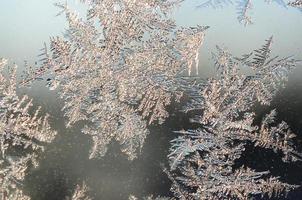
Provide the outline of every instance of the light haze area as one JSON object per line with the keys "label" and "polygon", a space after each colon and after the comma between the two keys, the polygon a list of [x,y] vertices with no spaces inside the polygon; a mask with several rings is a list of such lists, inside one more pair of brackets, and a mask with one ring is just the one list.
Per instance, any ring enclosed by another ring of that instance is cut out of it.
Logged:
{"label": "light haze area", "polygon": [[[301,50],[302,42],[301,38],[302,32],[302,12],[295,8],[288,7],[286,8],[274,2],[269,4],[262,1],[253,1],[253,9],[251,14],[254,24],[245,27],[237,21],[236,5],[227,5],[222,8],[215,9],[209,8],[195,8],[205,1],[192,0],[194,1],[186,1],[172,13],[178,24],[183,26],[206,25],[210,26],[207,32],[204,44],[201,50],[200,60],[202,65],[207,65],[208,59],[210,54],[214,49],[215,45],[224,46],[237,55],[243,54],[260,47],[266,39],[273,35],[274,39],[273,51],[281,56],[291,54],[301,57]],[[1,27],[0,38],[0,55],[20,64],[25,60],[31,61],[35,61],[44,42],[48,42],[50,36],[62,35],[67,25],[64,16],[55,17],[59,9],[52,4],[60,1],[56,0],[0,0],[0,23]],[[80,14],[84,9],[83,5],[74,0],[69,0],[68,4],[76,9]]]}

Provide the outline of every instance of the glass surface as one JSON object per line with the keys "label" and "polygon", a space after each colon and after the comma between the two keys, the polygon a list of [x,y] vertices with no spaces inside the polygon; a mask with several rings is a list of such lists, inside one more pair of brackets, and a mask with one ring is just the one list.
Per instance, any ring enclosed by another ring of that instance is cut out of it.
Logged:
{"label": "glass surface", "polygon": [[[30,171],[25,180],[25,191],[35,200],[48,200],[61,199],[71,192],[76,183],[84,179],[91,188],[96,199],[127,199],[131,193],[140,198],[151,194],[155,195],[170,196],[170,182],[163,170],[163,165],[167,167],[167,156],[170,145],[169,141],[176,136],[172,131],[190,127],[188,117],[178,112],[170,118],[161,126],[153,126],[139,157],[130,163],[120,152],[118,144],[111,144],[108,153],[104,158],[96,160],[89,160],[88,155],[91,142],[88,137],[79,132],[83,124],[77,123],[73,128],[65,128],[63,114],[61,110],[63,103],[57,96],[55,91],[49,91],[44,85],[37,83],[32,89],[20,89],[20,93],[25,93],[34,98],[34,103],[41,106],[50,114],[52,126],[58,131],[58,136],[43,155],[39,167]],[[210,7],[197,8],[204,0],[186,0],[172,14],[178,25],[187,27],[198,25],[207,25],[211,27],[206,31],[205,41],[200,51],[199,75],[204,78],[212,76],[214,71],[210,53],[215,50],[215,44],[225,47],[232,53],[239,56],[258,48],[272,35],[274,39],[273,48],[274,54],[282,56],[293,55],[298,59],[302,59],[302,11],[296,8],[288,7],[275,1],[269,4],[264,1],[254,1],[252,13],[253,25],[244,26],[238,22],[235,3],[214,9]],[[25,60],[32,64],[38,60],[39,49],[43,47],[44,42],[48,43],[50,36],[62,35],[67,25],[64,16],[56,16],[58,10],[53,4],[56,0],[0,0],[0,56],[7,58],[19,66],[19,71],[22,71]],[[298,135],[298,141],[302,144],[302,68],[300,64],[290,77],[286,86],[275,98],[271,106],[278,109],[280,119],[286,121]],[[302,165],[298,164],[290,166],[283,164],[279,158],[275,158],[273,153],[254,149],[252,152],[247,152],[244,158],[237,162],[244,162],[259,170],[269,169],[273,174],[290,183],[301,185],[302,179]],[[78,11],[81,16],[85,9],[78,1],[67,1],[70,5]],[[302,190],[298,189],[289,194],[289,199],[302,199]],[[257,107],[257,113],[264,113],[267,108]]]}

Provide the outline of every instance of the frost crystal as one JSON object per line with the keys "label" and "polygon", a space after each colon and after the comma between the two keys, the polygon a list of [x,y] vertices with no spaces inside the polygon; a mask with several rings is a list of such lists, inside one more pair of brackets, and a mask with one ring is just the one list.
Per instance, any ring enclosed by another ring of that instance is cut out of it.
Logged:
{"label": "frost crystal", "polygon": [[221,8],[222,8],[227,5],[232,4],[234,3],[230,0],[208,0],[204,2],[197,6],[197,8],[203,8],[210,7],[214,9]]}
{"label": "frost crystal", "polygon": [[89,197],[88,193],[89,189],[85,182],[83,182],[82,185],[76,185],[76,187],[71,197],[66,197],[65,200],[93,200]]}
{"label": "frost crystal", "polygon": [[[210,7],[215,9],[218,8],[222,8],[227,5],[234,4],[236,5],[237,14],[237,18],[239,22],[245,26],[253,24],[253,21],[251,16],[251,12],[253,8],[253,6],[254,0],[240,0],[236,1],[228,0],[209,0],[204,2],[197,6],[197,8],[205,8]],[[301,7],[301,0],[298,0],[295,2],[286,3],[284,0],[265,0],[263,1],[269,4],[273,2],[287,9],[287,5],[289,5],[295,7]]]}
{"label": "frost crystal", "polygon": [[[172,190],[179,199],[248,199],[257,194],[272,196],[277,196],[282,192],[297,187],[279,181],[277,177],[269,177],[269,171],[258,172],[243,166],[237,170],[233,168],[235,160],[241,157],[247,141],[252,141],[255,146],[259,146],[279,152],[283,152],[283,161],[287,162],[300,160],[302,155],[295,151],[292,140],[295,136],[285,122],[275,125],[276,110],[274,110],[264,117],[259,127],[254,125],[254,115],[251,111],[251,107],[257,102],[268,106],[278,89],[287,78],[290,71],[294,68],[298,61],[289,57],[283,58],[271,57],[272,36],[262,48],[238,58],[234,57],[223,49],[217,47],[218,53],[213,55],[218,74],[216,78],[211,78],[200,91],[200,100],[194,102],[200,102],[201,105],[195,104],[189,106],[190,110],[195,110],[199,113],[192,121],[199,124],[200,128],[193,130],[187,130],[177,131],[181,135],[173,140],[169,155],[171,172],[167,172],[173,183]],[[242,66],[249,67],[253,72],[250,76],[240,71]]]}
{"label": "frost crystal", "polygon": [[39,152],[43,151],[45,144],[51,142],[54,138],[55,132],[51,130],[48,121],[48,116],[42,117],[40,115],[40,109],[36,110],[33,116],[29,115],[29,110],[32,106],[32,101],[26,96],[19,98],[16,93],[16,67],[10,68],[6,67],[6,59],[0,59],[0,148],[1,152],[0,159],[0,196],[2,199],[23,200],[29,199],[22,191],[22,182],[25,176],[25,173],[29,165],[37,166],[38,164],[36,159]]}
{"label": "frost crystal", "polygon": [[58,87],[61,98],[65,100],[65,105],[63,109],[68,119],[68,126],[80,120],[87,120],[89,124],[83,129],[84,133],[92,137],[94,144],[90,153],[90,158],[99,157],[105,154],[107,145],[113,138],[121,143],[123,151],[128,155],[129,159],[136,158],[137,150],[141,148],[148,133],[147,125],[157,122],[162,124],[168,116],[166,108],[173,101],[179,101],[184,89],[179,83],[187,70],[190,75],[194,65],[198,67],[198,51],[203,41],[204,31],[207,27],[177,28],[174,21],[169,18],[168,14],[171,9],[179,4],[179,0],[167,0],[163,1],[151,0],[142,0],[138,1],[128,0],[113,1],[109,0],[82,1],[90,6],[86,20],[81,19],[64,4],[56,4],[63,10],[58,14],[65,13],[69,26],[64,38],[55,37],[50,40],[50,50],[45,46],[42,53],[43,66],[36,71],[29,73],[24,83],[29,82],[39,77],[51,76],[47,79],[52,89]]}
{"label": "frost crystal", "polygon": [[246,25],[244,26],[251,24],[252,24],[252,20],[248,13],[252,8],[252,0],[243,0],[245,1],[238,2],[237,11],[238,16],[237,18],[240,23]]}
{"label": "frost crystal", "polygon": [[301,0],[298,0],[290,2],[289,1],[288,5],[291,6],[299,8],[302,8],[302,1]]}

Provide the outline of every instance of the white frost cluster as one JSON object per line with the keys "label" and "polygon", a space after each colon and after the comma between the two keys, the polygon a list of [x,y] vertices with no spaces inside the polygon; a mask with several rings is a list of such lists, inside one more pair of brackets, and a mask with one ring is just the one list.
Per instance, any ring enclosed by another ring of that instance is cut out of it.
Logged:
{"label": "white frost cluster", "polygon": [[91,136],[94,144],[90,152],[90,158],[102,156],[106,153],[107,145],[115,138],[122,146],[122,151],[126,153],[129,159],[135,158],[138,150],[142,148],[145,138],[149,132],[147,126],[156,122],[161,124],[168,116],[166,109],[173,101],[179,101],[183,93],[183,89],[180,82],[188,70],[190,74],[193,64],[198,65],[198,51],[203,41],[204,31],[207,27],[177,28],[174,21],[168,17],[169,10],[178,5],[179,0],[167,0],[163,1],[151,0],[142,0],[138,1],[128,0],[91,0],[82,2],[90,6],[85,20],[81,19],[64,4],[56,4],[61,10],[60,14],[65,13],[69,26],[64,38],[57,37],[51,38],[50,49],[45,47],[42,54],[43,66],[36,71],[29,73],[25,83],[40,77],[51,76],[47,79],[51,88],[58,87],[61,98],[65,100],[64,110],[70,126],[79,120],[86,120],[88,125],[83,129],[83,133]]}
{"label": "white frost cluster", "polygon": [[[294,149],[293,140],[295,136],[285,122],[275,123],[276,111],[272,111],[264,117],[259,127],[254,124],[255,115],[250,108],[257,102],[263,105],[269,105],[279,88],[287,78],[290,71],[294,68],[298,61],[289,57],[283,58],[271,57],[271,52],[272,36],[262,48],[240,58],[237,58],[217,46],[218,53],[213,55],[218,77],[209,79],[200,92],[200,100],[195,101],[186,108],[190,111],[195,110],[196,116],[192,121],[201,127],[195,130],[184,130],[176,132],[181,135],[172,141],[169,157],[170,161],[170,169],[167,173],[172,181],[172,190],[178,199],[202,199],[206,200],[213,199],[238,199],[243,200],[250,199],[255,195],[279,196],[281,192],[295,188],[296,186],[280,182],[277,177],[269,177],[269,171],[258,172],[243,166],[237,170],[233,168],[235,161],[240,158],[248,141],[252,142],[256,146],[272,149],[277,153],[283,152],[283,162],[289,162],[301,160],[301,155]],[[242,67],[248,67],[253,71],[253,75],[247,75],[241,72]]]}
{"label": "white frost cluster", "polygon": [[27,200],[30,198],[22,193],[22,181],[24,180],[26,169],[27,171],[29,165],[37,166],[37,154],[44,150],[45,144],[50,142],[53,140],[56,133],[52,131],[48,123],[48,116],[40,117],[40,109],[36,110],[33,116],[28,113],[32,106],[32,101],[26,96],[19,98],[16,93],[16,67],[7,67],[6,65],[7,61],[4,59],[0,59],[0,151],[0,199],[21,200]]}

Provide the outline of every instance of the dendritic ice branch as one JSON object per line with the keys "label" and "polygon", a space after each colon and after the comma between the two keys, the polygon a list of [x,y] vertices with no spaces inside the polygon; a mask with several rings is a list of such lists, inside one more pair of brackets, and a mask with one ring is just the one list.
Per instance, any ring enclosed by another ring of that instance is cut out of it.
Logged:
{"label": "dendritic ice branch", "polygon": [[58,37],[51,38],[49,50],[45,45],[42,54],[42,66],[37,70],[29,71],[24,83],[28,83],[38,78],[45,78],[52,89],[58,87],[61,98],[65,100],[64,110],[70,126],[80,120],[88,120],[88,125],[83,129],[84,133],[92,137],[94,145],[91,149],[90,158],[103,156],[107,150],[106,146],[113,138],[122,144],[122,149],[131,160],[136,157],[137,151],[141,148],[148,133],[147,125],[155,123],[163,123],[168,116],[166,109],[173,101],[179,101],[183,93],[182,87],[179,81],[183,81],[182,77],[187,73],[191,74],[194,66],[198,66],[198,51],[203,41],[205,27],[177,28],[174,21],[169,18],[168,14],[171,9],[179,4],[178,0],[159,1],[155,0],[142,0],[138,1],[128,0],[113,1],[109,0],[82,1],[90,6],[85,20],[80,18],[64,4],[56,4],[61,10],[60,14],[65,13],[69,26],[64,38]]}
{"label": "dendritic ice branch", "polygon": [[52,131],[48,123],[48,116],[42,117],[40,113],[40,109],[36,110],[33,116],[28,113],[32,106],[32,101],[26,96],[19,98],[16,93],[16,67],[7,67],[6,65],[7,61],[4,59],[0,59],[0,151],[0,195],[1,199],[24,200],[30,198],[22,193],[22,182],[29,165],[37,166],[37,153],[43,151],[45,144],[50,142],[53,140],[56,133]]}
{"label": "dendritic ice branch", "polygon": [[[287,79],[290,72],[299,61],[290,57],[282,58],[271,56],[272,36],[261,48],[239,58],[233,56],[222,48],[217,47],[217,53],[212,54],[217,71],[217,76],[208,80],[200,91],[200,101],[201,106],[195,103],[188,106],[190,111],[195,109],[198,114],[192,121],[199,124],[200,128],[193,130],[184,130],[176,132],[181,135],[172,141],[169,157],[170,161],[170,171],[166,171],[173,183],[172,190],[178,199],[238,199],[242,200],[249,199],[256,195],[278,196],[282,192],[287,192],[297,186],[280,182],[277,177],[270,177],[269,171],[258,172],[243,166],[237,170],[233,168],[235,160],[239,159],[245,149],[245,145],[249,140],[255,145],[283,153],[283,161],[288,162],[301,160],[301,154],[294,149],[293,140],[295,136],[285,122],[276,123],[275,118],[277,114],[275,110],[266,115],[259,126],[255,126],[255,115],[250,108],[257,102],[265,105],[269,105],[277,91]],[[247,75],[241,71],[247,67],[252,71]]]}
{"label": "dendritic ice branch", "polygon": [[[218,8],[223,8],[227,5],[236,5],[237,14],[237,18],[239,22],[245,26],[253,24],[252,16],[251,13],[253,9],[253,6],[254,0],[239,0],[235,1],[229,0],[208,0],[195,7],[200,8],[205,8],[210,7],[215,9]],[[283,8],[287,8],[288,6],[289,5],[295,7],[301,7],[301,1],[297,0],[296,2],[292,2],[288,3],[283,0],[265,0],[263,1],[269,4],[273,2],[283,7]]]}
{"label": "dendritic ice branch", "polygon": [[252,0],[245,0],[238,2],[237,8],[237,12],[238,16],[237,18],[239,22],[245,26],[251,24],[252,24],[252,20],[250,16],[249,17],[249,13],[252,8]]}

